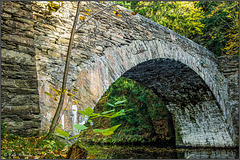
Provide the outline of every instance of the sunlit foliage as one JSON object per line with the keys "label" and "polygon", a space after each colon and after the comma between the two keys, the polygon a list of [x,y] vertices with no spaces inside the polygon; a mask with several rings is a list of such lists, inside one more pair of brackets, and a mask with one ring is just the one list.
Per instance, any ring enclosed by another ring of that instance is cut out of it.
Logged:
{"label": "sunlit foliage", "polygon": [[239,2],[237,1],[200,1],[195,3],[195,6],[200,10],[204,12],[204,16],[201,20],[201,23],[204,24],[203,30],[204,34],[201,37],[201,44],[213,52],[218,55],[235,55],[239,53]]}
{"label": "sunlit foliage", "polygon": [[219,56],[224,55],[235,55],[239,53],[239,2],[237,1],[120,1],[122,2],[116,1],[114,2],[120,4],[127,8],[132,10],[172,30],[181,35],[186,37],[203,46],[215,54]]}
{"label": "sunlit foliage", "polygon": [[55,136],[50,136],[49,139],[44,140],[43,137],[30,137],[26,138],[10,134],[4,134],[4,135],[1,139],[1,159],[65,159],[67,155],[68,148],[68,144]]}
{"label": "sunlit foliage", "polygon": [[168,113],[167,109],[162,102],[160,98],[155,95],[152,91],[141,85],[135,81],[122,77],[114,83],[111,86],[106,92],[100,100],[95,108],[100,112],[103,110],[111,110],[114,108],[111,104],[117,101],[126,101],[123,105],[116,109],[116,111],[125,110],[127,111],[125,115],[119,116],[114,118],[107,121],[100,119],[97,121],[93,121],[96,127],[105,127],[106,124],[112,124],[106,127],[113,126],[121,123],[122,125],[115,131],[116,133],[109,137],[98,136],[86,134],[83,137],[84,140],[91,141],[90,139],[87,139],[87,137],[92,137],[93,142],[108,143],[147,143],[154,142],[154,136],[155,132],[153,126],[152,121],[159,117],[165,117]]}

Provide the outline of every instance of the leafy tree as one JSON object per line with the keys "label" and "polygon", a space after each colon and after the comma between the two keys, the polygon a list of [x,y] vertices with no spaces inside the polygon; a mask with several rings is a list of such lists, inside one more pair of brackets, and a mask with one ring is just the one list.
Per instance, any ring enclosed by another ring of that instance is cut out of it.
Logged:
{"label": "leafy tree", "polygon": [[239,16],[238,18],[239,12],[239,2],[237,1],[201,1],[203,2],[198,1],[200,2],[195,2],[195,6],[199,8],[198,9],[203,11],[205,15],[201,19],[201,23],[204,24],[203,30],[204,34],[201,37],[201,44],[208,49],[214,53],[218,55],[231,55],[238,54],[239,46]]}
{"label": "leafy tree", "polygon": [[237,1],[173,1],[116,1],[114,2],[124,6],[166,27],[171,29],[177,33],[190,39],[206,48],[211,51],[215,54],[219,56],[224,55],[238,55],[239,45],[239,2]]}

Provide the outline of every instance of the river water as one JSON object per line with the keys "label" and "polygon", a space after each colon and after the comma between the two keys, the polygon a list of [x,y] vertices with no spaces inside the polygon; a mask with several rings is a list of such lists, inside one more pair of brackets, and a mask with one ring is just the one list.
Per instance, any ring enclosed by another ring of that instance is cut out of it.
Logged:
{"label": "river water", "polygon": [[208,148],[203,148],[187,149],[179,148],[175,149],[171,148],[162,148],[154,146],[148,145],[135,146],[119,145],[91,145],[87,144],[89,145],[85,145],[88,152],[88,158],[91,159],[239,159],[239,149],[230,149],[224,148],[226,149]]}

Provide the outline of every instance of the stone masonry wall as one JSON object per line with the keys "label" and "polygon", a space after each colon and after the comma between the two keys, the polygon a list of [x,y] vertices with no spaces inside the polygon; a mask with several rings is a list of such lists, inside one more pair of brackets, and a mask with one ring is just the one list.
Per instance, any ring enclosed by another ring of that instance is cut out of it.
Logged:
{"label": "stone masonry wall", "polygon": [[[34,23],[34,27],[35,37],[34,35],[35,42],[36,62],[37,66],[38,80],[38,84],[40,107],[42,118],[41,129],[47,129],[50,124],[57,107],[57,102],[53,101],[52,97],[47,96],[44,92],[48,92],[54,95],[54,92],[49,88],[60,88],[62,83],[63,74],[69,39],[74,18],[76,9],[76,3],[67,2],[56,12],[49,13],[48,7],[47,6],[48,2],[46,1],[39,2],[35,1],[32,5]],[[71,111],[66,111],[66,118],[62,123],[63,127],[68,125],[66,124],[72,124],[72,116]],[[71,78],[73,74],[70,65],[70,70],[68,80],[71,82],[67,85],[73,84]],[[64,106],[72,106],[71,101],[69,105],[67,98],[64,103]]]}
{"label": "stone masonry wall", "polygon": [[234,129],[229,129],[231,130],[229,131],[234,133],[234,137],[233,138],[235,139],[236,143],[239,143],[239,56],[231,56],[229,57],[219,57],[218,60],[218,65],[220,72],[222,72],[227,81],[228,89],[228,96],[229,98],[227,103],[228,103],[230,107],[229,112],[230,115],[227,121],[231,121],[233,122],[231,127],[229,127]]}
{"label": "stone masonry wall", "polygon": [[39,99],[36,68],[35,53],[34,33],[33,24],[31,2],[17,2],[3,1],[3,6],[1,18],[2,18],[1,25],[1,31],[2,35],[1,40],[1,106],[1,119],[9,123],[8,129],[8,133],[13,133],[25,136],[34,136],[38,135],[41,119],[40,114],[39,103]]}
{"label": "stone masonry wall", "polygon": [[[77,88],[79,90],[76,94],[79,103],[76,105],[72,103],[70,98],[66,97],[64,104],[66,110],[61,116],[61,123],[64,129],[72,129],[74,123],[84,123],[86,119],[81,117],[77,114],[77,110],[89,107],[94,108],[94,106],[111,84],[127,71],[139,64],[154,59],[169,59],[177,61],[187,66],[195,72],[205,83],[209,88],[216,100],[213,105],[218,107],[219,114],[222,115],[222,120],[225,121],[226,134],[229,134],[231,141],[228,146],[233,146],[237,144],[235,138],[236,128],[234,122],[238,108],[234,105],[239,103],[227,93],[238,94],[235,90],[228,87],[232,83],[228,83],[229,79],[220,72],[216,57],[210,52],[201,46],[148,19],[138,15],[133,16],[129,10],[119,7],[119,9],[123,10],[122,17],[117,17],[113,14],[114,8],[111,7],[100,13],[95,16],[78,30],[75,36],[68,78],[67,89]],[[25,43],[25,49],[24,53],[30,52],[26,48],[30,48],[32,56],[36,57],[36,63],[38,84],[33,86],[35,92],[38,86],[39,98],[39,105],[42,117],[41,126],[43,128],[48,127],[58,104],[43,92],[49,92],[54,96],[54,92],[49,88],[60,88],[63,75],[64,66],[71,29],[77,5],[77,2],[65,2],[58,11],[49,13],[47,6],[48,1],[36,1],[31,3],[32,7],[26,5],[30,8],[27,12],[34,17],[27,19],[31,21],[31,29],[21,31],[15,33],[25,37],[19,42],[20,38],[11,39],[12,31],[2,36],[2,40],[9,43],[7,50],[16,51],[22,53],[21,43]],[[28,13],[15,11],[16,6],[24,10],[23,2],[4,2],[6,6],[10,4],[17,5],[8,11],[4,9],[3,22],[5,27],[10,26],[5,24],[10,22],[18,28],[20,19],[13,19],[14,14],[24,16]],[[112,2],[105,2],[103,3],[91,1],[93,2],[81,2],[81,11],[80,15],[84,16],[87,8],[91,10],[91,14],[97,12]],[[226,142],[223,139],[223,143],[210,142],[209,146],[225,146]],[[194,143],[191,139],[182,145],[190,143],[201,146],[202,144],[198,142]],[[34,42],[23,41],[25,38],[34,40]],[[206,124],[208,128],[211,128],[212,121]],[[183,119],[181,126],[188,122]],[[233,76],[234,84],[237,76]],[[4,59],[3,52],[2,50],[2,59]],[[80,21],[78,26],[84,22]],[[34,34],[28,38],[30,33]],[[25,29],[22,25],[20,29]],[[16,45],[16,48],[12,47]]]}

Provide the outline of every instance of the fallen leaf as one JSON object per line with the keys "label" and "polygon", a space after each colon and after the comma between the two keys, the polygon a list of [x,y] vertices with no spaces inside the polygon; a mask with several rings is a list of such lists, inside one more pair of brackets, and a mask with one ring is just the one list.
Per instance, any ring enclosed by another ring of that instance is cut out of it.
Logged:
{"label": "fallen leaf", "polygon": [[137,14],[137,12],[133,12],[130,14],[135,15]]}
{"label": "fallen leaf", "polygon": [[69,148],[67,144],[61,151],[61,152],[65,152],[69,150]]}
{"label": "fallen leaf", "polygon": [[20,157],[18,156],[13,156],[13,159],[20,159]]}
{"label": "fallen leaf", "polygon": [[61,152],[62,151],[54,150],[52,151],[56,154],[60,154]]}
{"label": "fallen leaf", "polygon": [[65,155],[61,155],[62,157],[66,159],[67,158],[67,154],[63,154]]}

